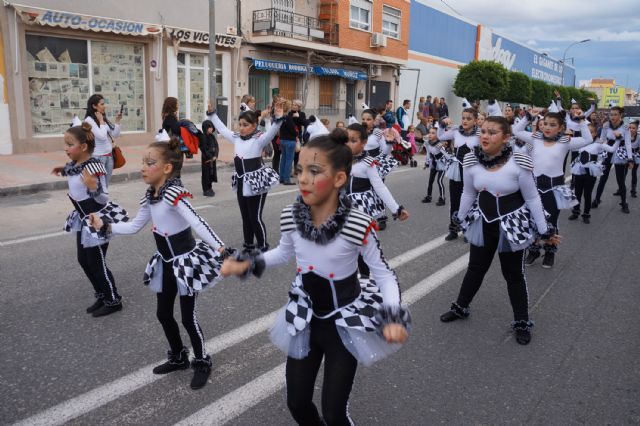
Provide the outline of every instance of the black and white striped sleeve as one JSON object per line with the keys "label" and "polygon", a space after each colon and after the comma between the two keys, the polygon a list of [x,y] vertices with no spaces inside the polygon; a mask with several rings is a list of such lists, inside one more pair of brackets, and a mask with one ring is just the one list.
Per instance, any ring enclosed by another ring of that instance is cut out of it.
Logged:
{"label": "black and white striped sleeve", "polygon": [[212,247],[217,250],[224,246],[224,243],[202,217],[198,214],[190,203],[184,198],[180,198],[176,206],[180,214],[190,225],[197,235],[201,237],[203,241],[204,241]]}

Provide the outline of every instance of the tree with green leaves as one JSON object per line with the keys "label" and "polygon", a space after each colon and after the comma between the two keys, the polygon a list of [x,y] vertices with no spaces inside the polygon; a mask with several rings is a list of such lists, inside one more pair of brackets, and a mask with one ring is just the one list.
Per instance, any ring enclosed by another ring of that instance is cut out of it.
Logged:
{"label": "tree with green leaves", "polygon": [[513,103],[523,103],[528,104],[531,102],[532,86],[531,79],[526,74],[519,72],[508,72],[508,88],[506,96],[502,100]]}
{"label": "tree with green leaves", "polygon": [[508,72],[505,67],[498,63],[493,61],[474,61],[460,68],[453,86],[453,91],[456,96],[465,98],[471,100],[496,99],[503,99],[508,89]]}
{"label": "tree with green leaves", "polygon": [[553,91],[551,86],[545,82],[541,80],[532,80],[532,89],[531,104],[537,107],[548,107],[551,100],[553,100]]}

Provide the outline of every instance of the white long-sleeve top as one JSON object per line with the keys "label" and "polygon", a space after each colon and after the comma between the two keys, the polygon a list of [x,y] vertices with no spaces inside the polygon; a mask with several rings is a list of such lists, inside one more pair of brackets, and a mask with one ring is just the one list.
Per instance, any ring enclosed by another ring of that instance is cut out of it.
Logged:
{"label": "white long-sleeve top", "polygon": [[79,165],[83,170],[88,170],[90,174],[96,176],[99,181],[98,189],[94,192],[90,191],[83,180],[82,173],[67,176],[68,186],[69,189],[68,193],[71,198],[76,201],[83,201],[92,197],[98,204],[106,204],[109,200],[109,195],[106,180],[106,171],[102,163],[98,162],[99,161],[94,159]]}
{"label": "white long-sleeve top", "polygon": [[371,184],[372,188],[383,201],[388,209],[394,214],[398,212],[399,205],[396,201],[386,185],[385,185],[380,176],[374,159],[370,157],[364,157],[366,158],[356,162],[352,165],[351,174],[354,177],[368,179]]}
{"label": "white long-sleeve top", "polygon": [[617,149],[617,145],[611,146],[605,143],[602,143],[598,141],[595,141],[583,147],[578,150],[580,152],[586,152],[593,155],[597,155],[604,151],[612,153]]}
{"label": "white long-sleeve top", "polygon": [[243,139],[239,133],[235,133],[228,129],[215,113],[206,116],[211,120],[217,132],[226,140],[230,142],[234,145],[234,155],[243,159],[258,158],[262,156],[262,152],[265,146],[272,141],[274,137],[278,134],[282,121],[273,122],[266,133],[256,132],[251,138]]}
{"label": "white long-sleeve top", "polygon": [[376,148],[380,150],[380,153],[386,153],[386,142],[384,139],[384,134],[382,130],[375,128],[372,132],[368,137],[367,142],[364,148],[365,151],[371,151],[376,149]]}
{"label": "white long-sleeve top", "polygon": [[[581,121],[578,121],[574,120],[570,113],[567,113],[565,120],[566,120],[566,129],[573,131],[581,131]],[[583,114],[586,120],[581,120],[585,122],[594,111],[595,113],[595,104],[591,102],[590,108]],[[561,100],[556,100],[556,104],[560,110],[564,110],[561,104]],[[589,124],[589,121],[586,122]]]}
{"label": "white long-sleeve top", "polygon": [[113,131],[106,123],[99,126],[92,117],[87,117],[83,120],[90,124],[95,138],[95,148],[93,154],[95,156],[100,156],[107,155],[112,153],[112,143],[109,135],[114,139],[120,136],[121,130],[120,124],[115,123]]}
{"label": "white long-sleeve top", "polygon": [[577,137],[570,137],[563,136],[561,141],[554,142],[550,145],[546,145],[541,132],[537,132],[531,133],[524,130],[529,123],[528,117],[524,117],[522,120],[513,126],[515,137],[528,144],[531,148],[530,154],[532,158],[534,167],[533,174],[537,177],[543,175],[551,177],[555,177],[563,175],[564,171],[563,165],[568,152],[572,150],[577,150],[594,141],[588,128],[588,124],[583,120],[580,127],[583,136]]}
{"label": "white long-sleeve top", "polygon": [[439,126],[437,130],[438,139],[441,141],[453,140],[454,142],[453,149],[457,152],[459,148],[465,145],[470,149],[472,149],[479,144],[479,135],[478,130],[475,126],[469,134],[465,134],[460,128],[455,128],[446,130]]}
{"label": "white long-sleeve top", "polygon": [[464,186],[457,217],[463,221],[481,191],[488,191],[495,197],[501,197],[520,191],[529,210],[539,232],[544,235],[548,230],[547,223],[540,196],[531,170],[520,165],[516,160],[516,155],[524,154],[513,154],[502,167],[490,170],[479,164],[464,168],[463,173]]}
{"label": "white long-sleeve top", "polygon": [[225,245],[222,241],[207,223],[184,197],[192,197],[190,193],[183,188],[175,186],[169,186],[160,200],[151,204],[146,195],[141,199],[141,207],[136,216],[130,222],[111,223],[111,230],[113,234],[133,234],[139,232],[151,219],[153,223],[153,232],[166,237],[179,233],[190,227],[194,230],[199,237],[213,248],[217,250]]}
{"label": "white long-sleeve top", "polygon": [[282,230],[280,241],[277,247],[264,253],[265,266],[268,268],[286,263],[291,257],[295,255],[298,272],[304,273],[312,271],[316,274],[328,280],[342,280],[352,275],[358,270],[358,255],[361,255],[369,267],[373,278],[382,292],[384,304],[397,307],[400,303],[400,293],[397,278],[394,271],[390,268],[380,248],[380,242],[375,232],[372,228],[373,219],[359,212],[359,216],[366,216],[371,222],[368,234],[362,244],[355,244],[347,239],[343,233],[339,233],[325,246],[304,238],[295,226],[288,230]]}
{"label": "white long-sleeve top", "polygon": [[[605,143],[612,141],[616,141],[615,143],[619,147],[624,145],[628,156],[632,154],[631,138],[631,134],[628,125],[621,122],[619,126],[614,128],[609,121],[603,124],[599,140]],[[631,156],[626,159],[619,159],[623,162],[631,158]],[[619,137],[616,137],[615,132],[621,133]]]}

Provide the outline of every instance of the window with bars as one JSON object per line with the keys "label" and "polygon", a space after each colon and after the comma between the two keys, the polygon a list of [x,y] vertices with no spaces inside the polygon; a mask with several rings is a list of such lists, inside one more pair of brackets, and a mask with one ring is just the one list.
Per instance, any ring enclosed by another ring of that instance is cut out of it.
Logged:
{"label": "window with bars", "polygon": [[335,78],[327,77],[319,77],[319,107],[320,111],[326,113],[330,110],[333,110],[337,108],[336,90],[337,81]]}
{"label": "window with bars", "polygon": [[299,79],[297,77],[286,75],[279,75],[279,94],[285,98],[291,101],[300,97],[299,95],[298,86]]}
{"label": "window with bars", "polygon": [[368,0],[351,0],[350,7],[350,27],[360,29],[367,31],[371,31],[371,25],[372,3]]}
{"label": "window with bars", "polygon": [[382,33],[392,38],[400,39],[401,10],[397,9],[384,5],[383,8]]}

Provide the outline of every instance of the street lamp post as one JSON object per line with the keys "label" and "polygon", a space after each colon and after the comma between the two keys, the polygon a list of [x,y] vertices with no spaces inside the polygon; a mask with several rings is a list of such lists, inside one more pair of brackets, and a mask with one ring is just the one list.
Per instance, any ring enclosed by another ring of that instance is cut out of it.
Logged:
{"label": "street lamp post", "polygon": [[585,43],[590,41],[590,39],[583,39],[585,40],[577,41],[569,45],[565,50],[563,54],[562,60],[562,64],[561,79],[562,86],[564,86],[564,80],[565,60],[568,49],[577,44]]}
{"label": "street lamp post", "polygon": [[209,68],[208,72],[209,94],[213,109],[217,108],[216,78],[216,54],[215,31],[215,0],[209,0]]}

